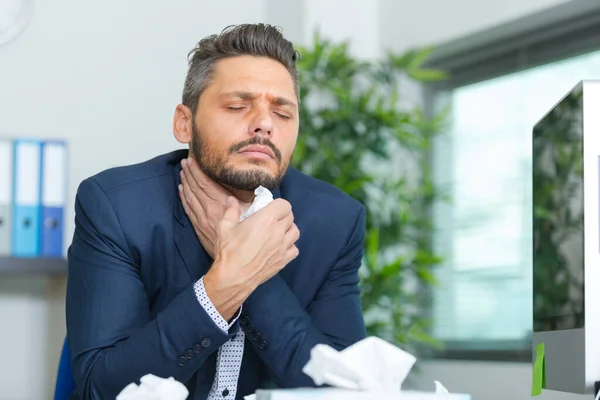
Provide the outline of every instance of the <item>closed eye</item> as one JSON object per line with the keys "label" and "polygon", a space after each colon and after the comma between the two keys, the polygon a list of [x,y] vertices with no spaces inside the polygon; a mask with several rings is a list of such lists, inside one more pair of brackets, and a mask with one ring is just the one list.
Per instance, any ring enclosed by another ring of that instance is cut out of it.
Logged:
{"label": "closed eye", "polygon": [[280,113],[276,112],[277,115],[282,118],[287,120],[291,119],[291,117],[287,115]]}
{"label": "closed eye", "polygon": [[[242,106],[238,107],[232,106],[227,106],[226,108],[231,111],[241,111],[247,107]],[[275,114],[281,118],[287,120],[291,119],[292,118],[288,115],[284,114],[280,112],[275,111]]]}

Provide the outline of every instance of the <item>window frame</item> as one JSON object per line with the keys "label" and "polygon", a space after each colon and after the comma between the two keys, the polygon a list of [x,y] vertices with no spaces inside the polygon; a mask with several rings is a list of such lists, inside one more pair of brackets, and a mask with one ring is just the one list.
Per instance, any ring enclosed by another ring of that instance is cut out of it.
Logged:
{"label": "window frame", "polygon": [[[422,85],[425,114],[432,116],[435,112],[436,99],[445,98],[452,90],[457,88],[585,54],[600,49],[600,2],[593,0],[580,0],[567,2],[495,27],[436,46],[426,63],[426,67],[443,69],[449,73],[449,78],[443,81]],[[477,343],[458,341],[443,341],[443,350],[432,352],[428,358],[452,360],[531,362],[533,354],[529,342],[519,341],[494,341],[484,340]],[[433,317],[433,289],[430,289],[428,309],[429,317]],[[436,159],[435,145],[429,153],[429,163],[433,166]]]}

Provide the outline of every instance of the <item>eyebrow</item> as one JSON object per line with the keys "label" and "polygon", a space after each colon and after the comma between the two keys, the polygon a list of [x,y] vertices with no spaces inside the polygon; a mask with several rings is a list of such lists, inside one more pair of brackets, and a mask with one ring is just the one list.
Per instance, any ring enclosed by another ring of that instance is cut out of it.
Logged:
{"label": "eyebrow", "polygon": [[[254,100],[258,97],[255,93],[240,91],[232,92],[223,94],[222,97],[229,97],[238,98],[242,100],[250,101]],[[284,97],[278,96],[271,98],[271,102],[281,106],[288,106],[297,107],[295,102]]]}

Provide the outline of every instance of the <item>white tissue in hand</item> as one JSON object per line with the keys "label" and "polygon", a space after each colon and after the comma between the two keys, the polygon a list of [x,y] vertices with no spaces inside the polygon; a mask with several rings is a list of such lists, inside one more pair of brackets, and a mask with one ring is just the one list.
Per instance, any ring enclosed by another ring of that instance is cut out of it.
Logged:
{"label": "white tissue in hand", "polygon": [[186,400],[189,394],[189,392],[185,386],[171,377],[167,379],[161,378],[151,374],[147,374],[141,378],[139,386],[134,383],[130,383],[117,395],[116,400]]}
{"label": "white tissue in hand", "polygon": [[243,213],[240,217],[240,221],[242,221],[251,215],[264,207],[268,204],[273,201],[273,196],[271,192],[266,188],[262,186],[257,187],[254,192],[255,194],[255,198],[250,206],[247,211]]}
{"label": "white tissue in hand", "polygon": [[388,390],[399,393],[402,384],[416,361],[414,356],[387,342],[376,337],[369,337],[339,352],[329,346],[320,344],[312,348],[310,360],[303,369],[304,373],[310,376],[317,385],[327,384],[338,388],[368,390]]}

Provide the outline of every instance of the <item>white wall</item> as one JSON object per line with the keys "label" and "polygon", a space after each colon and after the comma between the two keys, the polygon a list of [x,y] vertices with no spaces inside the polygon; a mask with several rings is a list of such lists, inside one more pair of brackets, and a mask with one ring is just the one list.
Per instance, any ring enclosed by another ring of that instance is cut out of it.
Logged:
{"label": "white wall", "polygon": [[[70,146],[70,168],[66,242],[67,247],[73,230],[73,201],[76,188],[83,179],[108,167],[141,161],[179,146],[172,137],[171,120],[174,107],[179,101],[186,68],[186,54],[202,36],[220,31],[229,24],[264,21],[281,25],[289,38],[308,44],[316,27],[333,39],[351,39],[353,52],[364,57],[376,57],[384,47],[401,51],[412,46],[448,40],[562,2],[557,0],[508,0],[503,3],[460,0],[449,2],[426,0],[418,2],[401,2],[394,0],[352,0],[343,4],[332,0],[296,0],[224,1],[172,0],[167,3],[156,0],[109,0],[93,3],[74,0],[36,1],[33,19],[25,32],[14,42],[0,49],[0,136],[67,138]],[[64,333],[64,281],[35,278],[3,278],[0,282],[0,400],[43,400],[51,397],[60,346]],[[451,389],[473,393],[473,400],[515,399],[528,398],[529,365],[430,362],[422,365],[423,373],[420,377],[428,390],[430,379],[439,379]],[[485,391],[487,378],[492,379],[494,391]]]}
{"label": "white wall", "polygon": [[342,3],[336,0],[305,0],[305,39],[308,44],[312,42],[313,34],[317,29],[323,36],[335,41],[349,40],[350,50],[354,55],[367,59],[379,57],[381,53],[381,43],[379,25],[379,17],[380,5],[378,0],[373,1],[359,0],[346,0]]}

